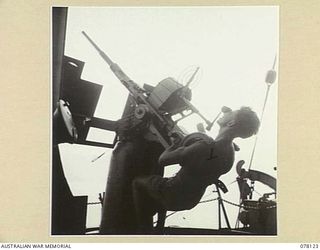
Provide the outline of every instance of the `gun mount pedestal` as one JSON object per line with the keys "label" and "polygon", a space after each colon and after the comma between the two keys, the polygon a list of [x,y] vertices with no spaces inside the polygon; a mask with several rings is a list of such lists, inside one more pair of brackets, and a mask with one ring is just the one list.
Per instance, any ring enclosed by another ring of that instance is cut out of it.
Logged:
{"label": "gun mount pedestal", "polygon": [[147,142],[140,138],[139,138],[128,141],[119,142],[113,152],[110,164],[109,176],[108,177],[105,198],[103,204],[102,218],[100,228],[100,234],[115,234],[119,235],[136,234],[137,230],[137,227],[135,219],[135,212],[132,193],[132,183],[133,179],[139,176],[153,174],[160,171],[157,161],[163,150],[162,146],[160,144]]}

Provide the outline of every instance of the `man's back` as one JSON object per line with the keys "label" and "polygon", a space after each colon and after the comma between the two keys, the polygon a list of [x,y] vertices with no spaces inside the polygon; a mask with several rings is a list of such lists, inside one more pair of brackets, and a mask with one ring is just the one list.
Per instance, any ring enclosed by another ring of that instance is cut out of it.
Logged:
{"label": "man's back", "polygon": [[227,173],[232,167],[234,160],[234,150],[232,144],[221,141],[213,141],[210,143],[201,140],[185,148],[185,151],[182,155],[180,171],[173,177],[168,180],[164,186],[162,191],[170,210],[183,210],[192,208],[199,202],[207,186],[216,182],[221,175]]}
{"label": "man's back", "polygon": [[217,141],[213,141],[209,143],[202,140],[194,143],[186,148],[181,161],[181,170],[177,174],[177,176],[181,176],[181,178],[192,179],[196,181],[201,178],[201,181],[205,181],[205,184],[210,185],[218,178],[223,174],[227,173],[231,168],[233,164],[234,160],[234,148],[232,143],[223,141],[224,140]]}

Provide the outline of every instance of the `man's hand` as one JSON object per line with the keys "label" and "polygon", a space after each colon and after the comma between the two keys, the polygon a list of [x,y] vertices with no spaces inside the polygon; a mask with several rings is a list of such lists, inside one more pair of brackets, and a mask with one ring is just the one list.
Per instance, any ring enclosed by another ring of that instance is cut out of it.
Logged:
{"label": "man's hand", "polygon": [[178,134],[177,132],[173,132],[170,136],[171,145],[170,148],[173,149],[174,149],[180,146],[182,141],[182,135]]}

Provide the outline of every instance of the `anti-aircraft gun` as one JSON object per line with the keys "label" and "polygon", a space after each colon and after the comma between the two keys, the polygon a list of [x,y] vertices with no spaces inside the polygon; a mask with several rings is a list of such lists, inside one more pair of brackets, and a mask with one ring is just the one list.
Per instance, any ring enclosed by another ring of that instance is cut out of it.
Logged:
{"label": "anti-aircraft gun", "polygon": [[[170,77],[159,82],[155,87],[145,84],[142,88],[125,74],[120,67],[109,58],[92,40],[85,32],[82,32],[104,60],[109,65],[111,70],[120,81],[128,90],[135,103],[130,103],[130,108],[117,123],[118,125],[116,131],[120,140],[115,149],[110,160],[110,165],[100,227],[100,234],[134,234],[136,229],[134,207],[130,189],[131,185],[133,179],[141,175],[156,174],[163,175],[163,169],[158,164],[158,159],[163,149],[162,147],[167,148],[172,144],[177,145],[188,145],[195,140],[202,139],[207,139],[203,126],[200,126],[199,132],[188,134],[176,124],[181,120],[196,112],[207,124],[206,130],[210,130],[215,121],[220,114],[211,122],[204,117],[191,103],[191,91],[189,86],[198,70],[195,71],[185,86]],[[159,211],[158,218],[157,228],[161,230],[164,225],[165,215],[165,211]],[[141,143],[140,137],[144,138],[149,142],[155,141],[158,143]],[[174,120],[174,116],[180,114],[180,118]]]}
{"label": "anti-aircraft gun", "polygon": [[[150,139],[150,137],[156,137],[163,147],[167,148],[171,143],[170,137],[174,137],[176,141],[182,142],[186,135],[186,134],[182,129],[177,126],[177,122],[194,113],[198,114],[203,119],[207,125],[206,129],[210,130],[216,119],[211,122],[204,117],[191,103],[191,91],[188,86],[193,79],[198,70],[195,71],[185,86],[170,77],[163,80],[155,87],[145,84],[142,88],[125,74],[120,67],[109,58],[93,41],[83,30],[83,34],[98,52],[103,59],[110,67],[110,68],[115,75],[128,90],[133,98],[135,102],[134,118],[133,127],[141,127],[142,124],[147,128],[147,132],[146,136]],[[175,121],[171,118],[179,113],[181,117]],[[194,137],[201,137],[202,133],[195,133]],[[188,136],[188,140],[192,137]]]}

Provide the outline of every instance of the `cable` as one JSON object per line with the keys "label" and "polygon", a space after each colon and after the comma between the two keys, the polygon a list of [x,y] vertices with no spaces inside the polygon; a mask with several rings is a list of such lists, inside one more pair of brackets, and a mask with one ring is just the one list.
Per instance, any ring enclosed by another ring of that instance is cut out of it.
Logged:
{"label": "cable", "polygon": [[[262,112],[260,118],[260,124],[262,124],[262,121],[266,105],[270,89],[271,84],[266,85],[268,86],[267,89],[265,98],[263,107]],[[255,139],[253,149],[250,160],[249,167],[248,169],[250,170],[252,165],[254,155],[256,147],[258,137],[256,134]]]}
{"label": "cable", "polygon": [[[270,90],[270,86],[273,84],[276,78],[276,71],[274,70],[275,68],[277,57],[277,55],[276,54],[274,60],[273,64],[272,69],[267,72],[266,79],[267,88],[263,106],[260,118],[260,126],[261,126],[265,110],[267,101],[269,94]],[[252,165],[253,159],[254,156],[257,143],[258,136],[256,134],[252,152],[249,165],[248,170],[250,170]],[[236,225],[235,227],[239,226],[239,216],[241,207],[239,207],[238,215],[237,218]],[[243,191],[241,187],[240,193],[240,197],[239,204],[243,203],[242,202],[241,198],[241,194]]]}

